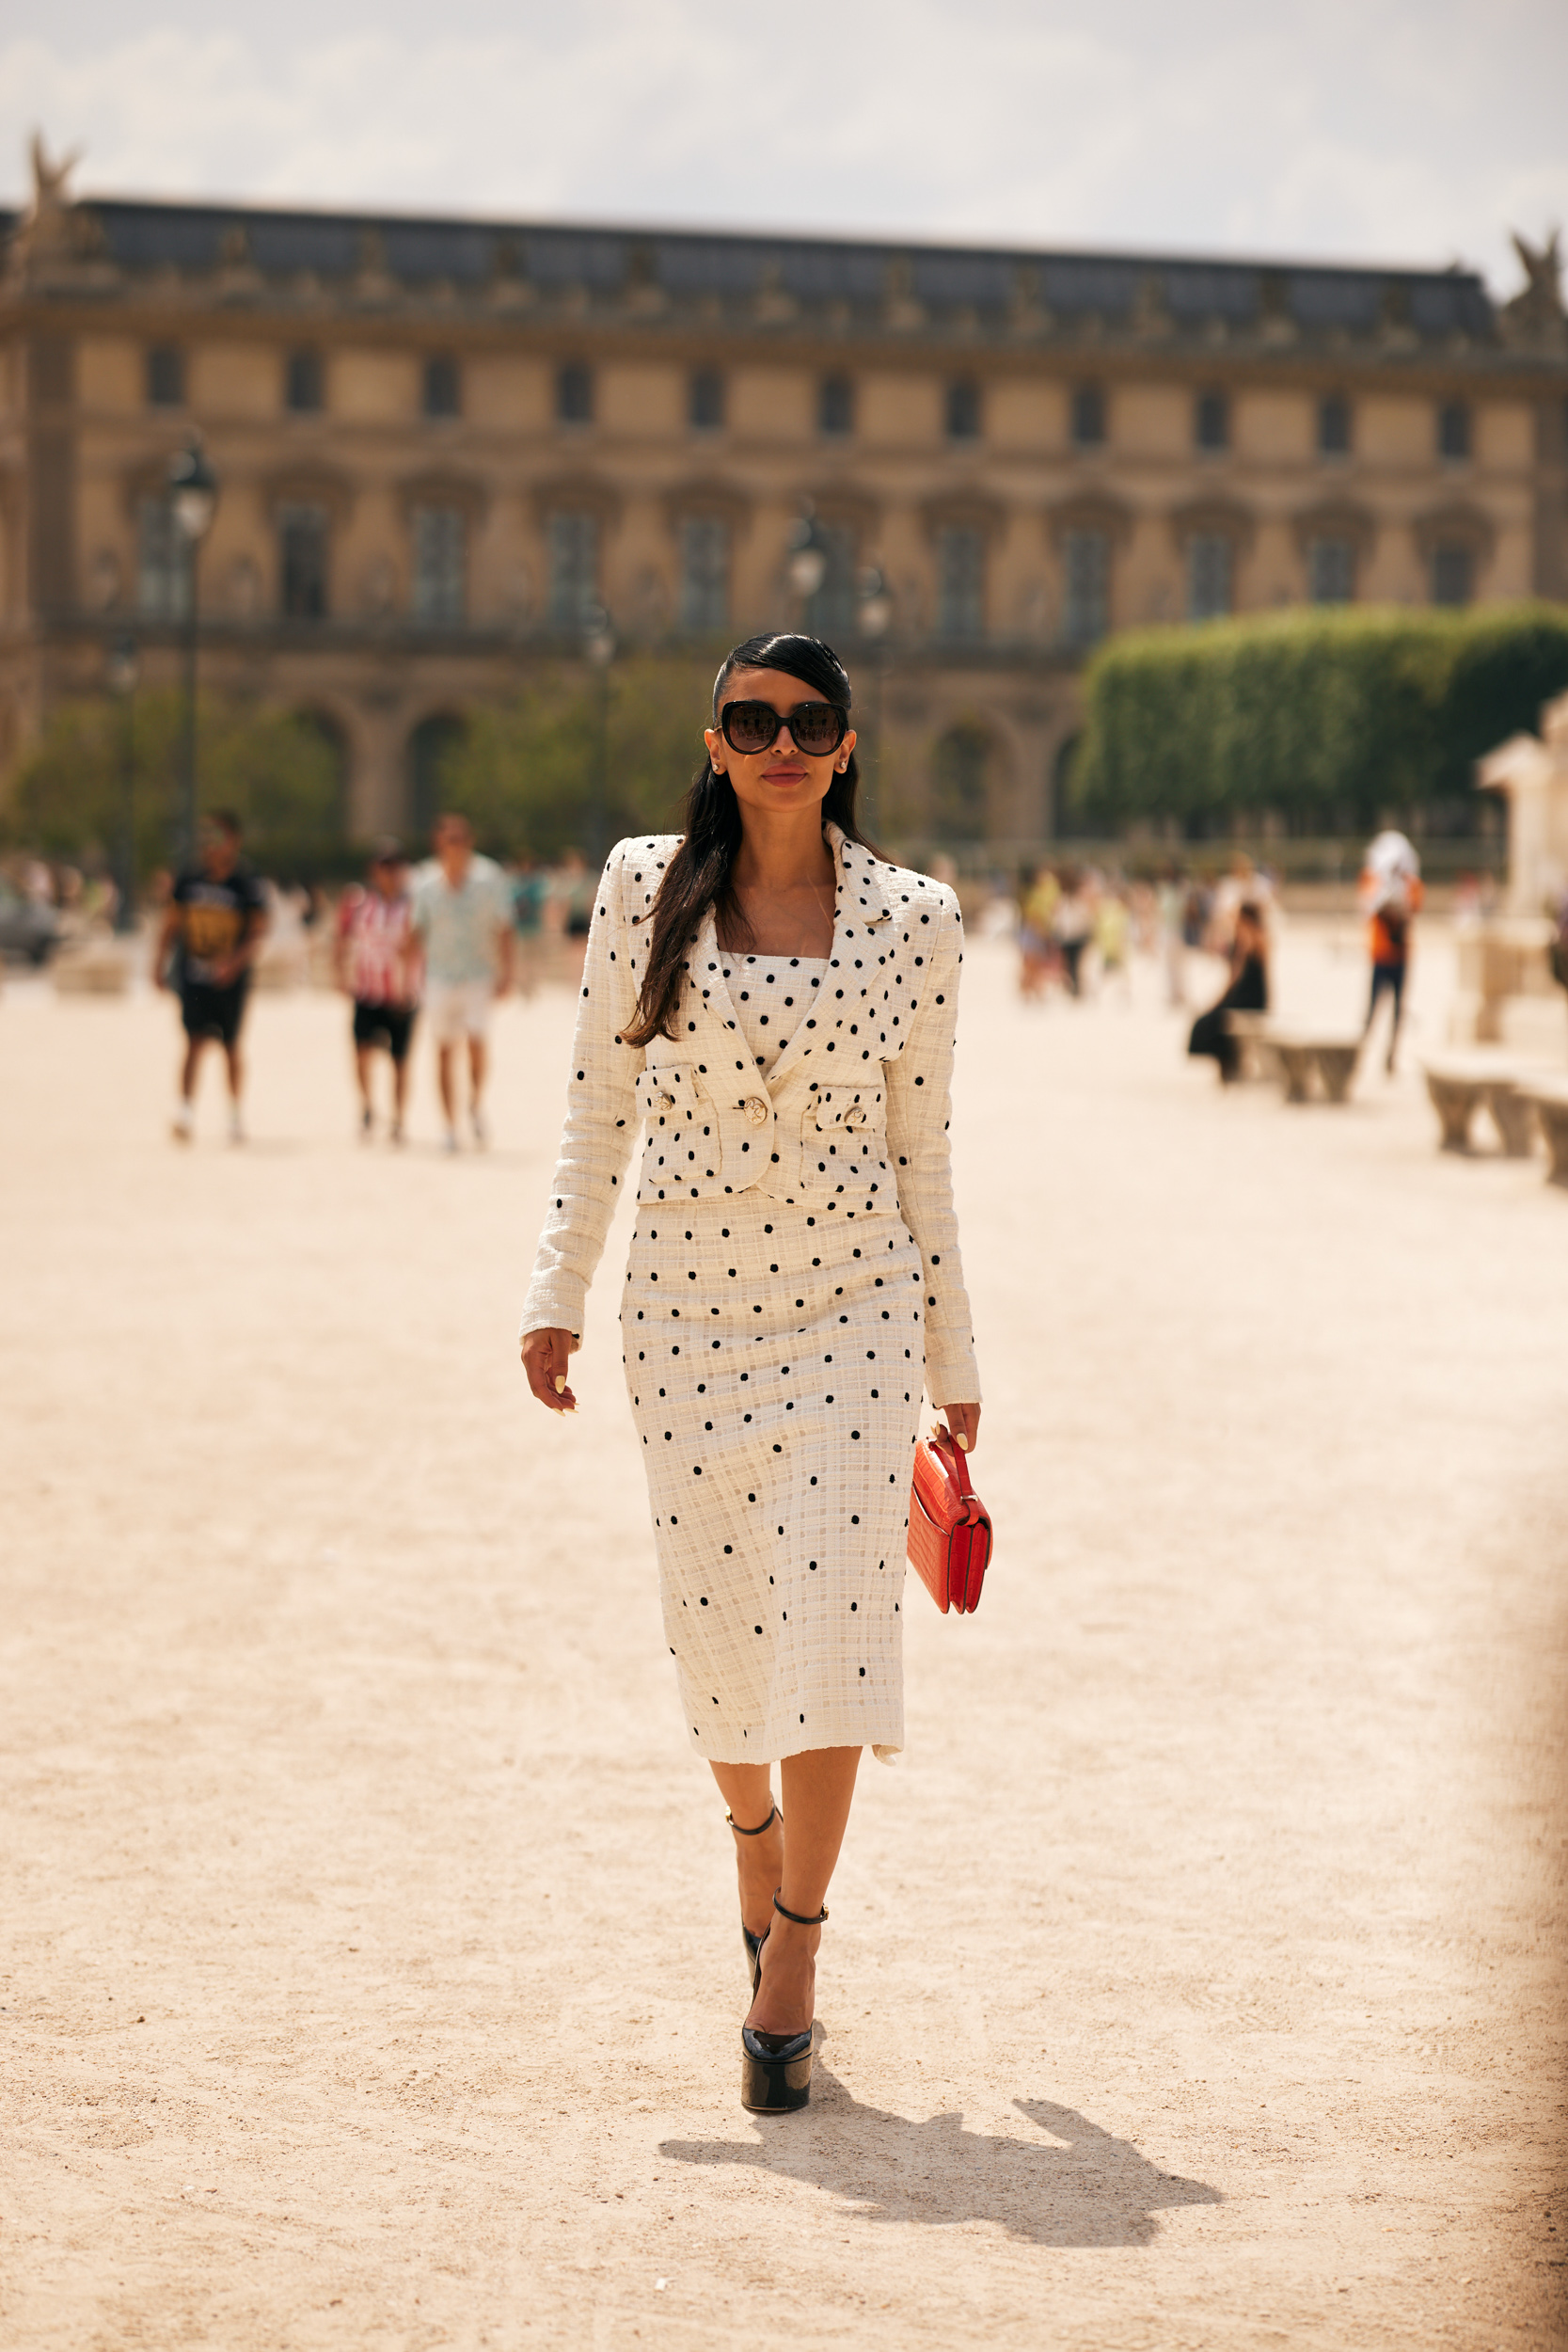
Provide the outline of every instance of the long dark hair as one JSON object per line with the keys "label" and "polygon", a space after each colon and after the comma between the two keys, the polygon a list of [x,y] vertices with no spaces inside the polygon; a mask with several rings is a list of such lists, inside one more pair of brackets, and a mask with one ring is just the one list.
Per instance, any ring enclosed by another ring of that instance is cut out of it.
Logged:
{"label": "long dark hair", "polygon": [[[624,1043],[644,1047],[659,1036],[671,1038],[687,966],[686,957],[710,907],[729,937],[744,939],[751,934],[732,887],[733,864],[742,839],[742,821],[733,785],[705,758],[693,778],[684,807],[684,837],[668,866],[654,902],[636,1022],[622,1033]],[[718,720],[724,687],[733,672],[742,669],[771,669],[797,677],[848,712],[853,698],[848,675],[833,650],[820,640],[797,632],[752,637],[731,649],[718,674],[713,691],[714,721]],[[822,804],[822,820],[834,822],[849,841],[871,847],[857,826],[855,810],[860,772],[853,752],[843,772],[835,771]]]}

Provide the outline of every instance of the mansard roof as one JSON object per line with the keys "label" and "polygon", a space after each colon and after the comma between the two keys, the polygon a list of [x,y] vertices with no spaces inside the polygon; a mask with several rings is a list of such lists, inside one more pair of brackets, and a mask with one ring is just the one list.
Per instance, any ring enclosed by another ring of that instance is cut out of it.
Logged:
{"label": "mansard roof", "polygon": [[[884,330],[894,310],[904,327],[941,335],[955,329],[1077,333],[1086,324],[1183,341],[1215,335],[1294,343],[1389,337],[1418,348],[1497,342],[1498,317],[1481,276],[1464,269],[1423,270],[742,233],[276,209],[241,205],[84,199],[72,206],[75,252],[129,290],[147,274],[245,277],[260,300],[305,274],[345,297],[416,301],[439,287],[446,298],[481,297],[509,279],[542,299],[572,294],[581,302],[753,322],[771,306],[779,323],[832,316],[838,326]],[[8,243],[24,218],[0,213],[0,240]]]}

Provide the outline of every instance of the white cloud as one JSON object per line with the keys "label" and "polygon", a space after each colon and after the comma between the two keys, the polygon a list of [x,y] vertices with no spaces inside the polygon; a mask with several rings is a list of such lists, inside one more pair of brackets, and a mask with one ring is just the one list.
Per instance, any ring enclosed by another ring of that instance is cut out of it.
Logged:
{"label": "white cloud", "polygon": [[23,145],[35,123],[57,145],[85,144],[82,188],[128,193],[872,230],[1047,243],[1444,262],[1462,254],[1512,279],[1505,230],[1568,217],[1568,163],[1549,97],[1568,61],[1568,15],[1555,0],[1334,0],[1272,16],[1222,0],[1176,13],[1148,0],[1044,8],[1009,0],[906,0],[897,14],[847,0],[802,0],[775,39],[705,0],[600,0],[570,12],[521,8],[497,31],[448,11],[444,30],[405,31],[395,9],[366,29],[267,31],[253,9],[204,31],[169,23],[89,42],[40,29],[0,44],[0,171],[21,194]]}

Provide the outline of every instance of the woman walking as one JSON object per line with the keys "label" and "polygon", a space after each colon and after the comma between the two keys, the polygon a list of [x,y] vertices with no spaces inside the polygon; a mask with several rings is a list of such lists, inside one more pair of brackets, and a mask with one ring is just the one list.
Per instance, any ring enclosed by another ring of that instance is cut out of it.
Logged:
{"label": "woman walking", "polygon": [[953,891],[874,856],[858,833],[850,680],[830,647],[805,635],[749,639],[725,659],[682,834],[626,840],[611,852],[594,905],[559,1165],[521,1326],[531,1392],[550,1410],[574,1410],[567,1363],[639,1123],[644,1121],[637,1217],[620,1311],[628,1394],[644,1448],[666,1629],[692,1747],[709,1762],[735,1832],[752,2005],[742,2031],[742,2102],[761,2111],[803,2106],[810,2094],[816,1955],[863,1746],[887,1759],[903,1744],[901,1609],[909,1493],[923,1384],[966,1451],[978,1436],[979,1392],[952,1203],[947,1127],[961,926]]}

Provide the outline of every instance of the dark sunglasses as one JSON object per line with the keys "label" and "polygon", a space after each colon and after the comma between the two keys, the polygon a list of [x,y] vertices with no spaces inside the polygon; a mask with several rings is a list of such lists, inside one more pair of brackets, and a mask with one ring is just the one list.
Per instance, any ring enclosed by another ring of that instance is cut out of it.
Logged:
{"label": "dark sunglasses", "polygon": [[736,700],[723,705],[719,721],[721,731],[731,748],[741,755],[754,755],[770,749],[786,725],[796,748],[808,756],[822,756],[837,751],[848,730],[848,713],[835,704],[823,701],[803,702],[785,714],[761,700]]}

